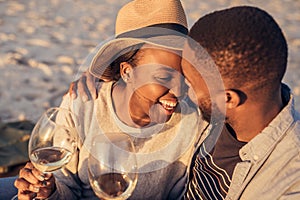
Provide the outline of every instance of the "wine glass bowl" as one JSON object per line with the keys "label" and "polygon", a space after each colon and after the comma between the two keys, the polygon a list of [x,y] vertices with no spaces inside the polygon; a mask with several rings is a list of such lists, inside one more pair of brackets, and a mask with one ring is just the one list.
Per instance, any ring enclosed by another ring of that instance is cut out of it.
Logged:
{"label": "wine glass bowl", "polygon": [[100,199],[113,200],[123,200],[129,198],[134,190],[137,182],[137,162],[136,158],[135,149],[132,141],[129,136],[123,133],[109,133],[107,134],[103,134],[93,137],[91,146],[90,153],[88,160],[88,170],[90,183],[95,193]]}
{"label": "wine glass bowl", "polygon": [[78,125],[78,121],[76,116],[70,111],[66,109],[62,108],[55,107],[47,110],[41,117],[35,126],[31,134],[28,147],[29,157],[33,165],[40,171],[45,173],[54,171],[59,169],[66,165],[70,161],[72,156],[76,149],[77,145],[77,133],[76,129]]}

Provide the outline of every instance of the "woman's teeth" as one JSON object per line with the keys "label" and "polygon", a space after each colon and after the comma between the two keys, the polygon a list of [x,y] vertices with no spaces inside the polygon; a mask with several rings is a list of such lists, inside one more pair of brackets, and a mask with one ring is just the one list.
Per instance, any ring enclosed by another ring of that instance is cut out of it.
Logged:
{"label": "woman's teeth", "polygon": [[167,110],[172,110],[176,107],[177,103],[177,102],[165,100],[161,100],[159,101],[163,107]]}

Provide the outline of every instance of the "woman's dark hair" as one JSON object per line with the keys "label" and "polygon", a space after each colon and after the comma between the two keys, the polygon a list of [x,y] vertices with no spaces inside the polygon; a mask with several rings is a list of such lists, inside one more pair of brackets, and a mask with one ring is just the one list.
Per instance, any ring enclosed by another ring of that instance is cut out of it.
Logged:
{"label": "woman's dark hair", "polygon": [[120,71],[120,65],[122,62],[126,62],[130,64],[134,67],[135,67],[138,60],[137,58],[137,54],[140,50],[144,43],[143,43],[128,47],[123,50],[116,55],[114,60],[111,63],[105,70],[101,78],[102,79],[108,81],[117,81],[119,80],[121,76]]}

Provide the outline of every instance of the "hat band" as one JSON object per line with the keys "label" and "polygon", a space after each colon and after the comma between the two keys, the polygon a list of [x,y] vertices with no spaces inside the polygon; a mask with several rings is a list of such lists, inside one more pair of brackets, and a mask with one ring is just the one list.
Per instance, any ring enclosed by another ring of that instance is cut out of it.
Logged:
{"label": "hat band", "polygon": [[116,36],[116,38],[149,38],[159,36],[175,35],[182,36],[186,36],[188,33],[188,29],[185,27],[179,24],[171,23],[165,23],[163,24],[157,24],[149,26],[134,30],[126,32]]}

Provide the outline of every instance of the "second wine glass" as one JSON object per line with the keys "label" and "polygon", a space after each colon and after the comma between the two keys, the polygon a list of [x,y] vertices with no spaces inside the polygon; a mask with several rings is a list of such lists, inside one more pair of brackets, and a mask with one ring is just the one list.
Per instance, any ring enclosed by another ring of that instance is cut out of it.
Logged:
{"label": "second wine glass", "polygon": [[100,199],[111,200],[123,200],[129,198],[134,190],[137,182],[137,162],[135,150],[133,143],[130,137],[123,133],[109,133],[95,136],[92,140],[92,144],[88,161],[88,167],[89,177],[90,183],[95,193]]}

